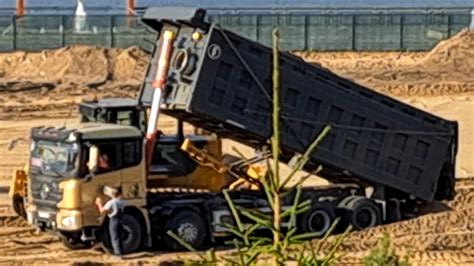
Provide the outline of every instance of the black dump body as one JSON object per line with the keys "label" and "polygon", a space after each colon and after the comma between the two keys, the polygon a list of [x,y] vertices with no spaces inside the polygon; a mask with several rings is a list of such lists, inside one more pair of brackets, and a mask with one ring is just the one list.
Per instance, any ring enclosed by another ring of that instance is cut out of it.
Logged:
{"label": "black dump body", "polygon": [[[357,179],[360,183],[383,188],[387,197],[404,198],[410,196],[427,201],[449,199],[454,196],[455,158],[457,151],[457,123],[445,120],[388,97],[341,77],[322,67],[309,64],[297,57],[287,53],[281,53],[282,123],[282,161],[287,162],[293,155],[303,153],[328,123],[332,128],[306,165],[305,170],[311,171],[321,164],[324,170],[321,175],[333,181],[340,181],[348,178]],[[222,29],[217,25],[202,22],[203,10],[196,10],[179,8],[179,12],[174,12],[172,8],[149,8],[142,20],[157,31],[172,30],[177,34],[170,66],[170,72],[162,112],[174,117],[253,147],[260,147],[267,144],[271,135],[272,89],[272,50],[267,47]],[[150,105],[152,91],[151,82],[154,78],[161,43],[160,39],[140,95],[141,102],[145,105]],[[190,38],[195,31],[202,33],[202,38],[197,41]]]}

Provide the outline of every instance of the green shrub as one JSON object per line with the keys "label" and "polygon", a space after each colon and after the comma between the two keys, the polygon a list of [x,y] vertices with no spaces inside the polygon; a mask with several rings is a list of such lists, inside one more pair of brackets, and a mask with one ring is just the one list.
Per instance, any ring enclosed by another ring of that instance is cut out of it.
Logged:
{"label": "green shrub", "polygon": [[385,232],[381,239],[379,239],[377,246],[372,250],[368,256],[364,258],[364,265],[367,266],[409,266],[408,258],[404,256],[403,260],[397,255],[395,249],[391,245],[390,236]]}

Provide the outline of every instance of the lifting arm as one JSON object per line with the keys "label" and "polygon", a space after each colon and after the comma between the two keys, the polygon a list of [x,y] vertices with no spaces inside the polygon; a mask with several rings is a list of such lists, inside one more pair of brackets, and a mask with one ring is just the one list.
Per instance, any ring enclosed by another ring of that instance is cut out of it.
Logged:
{"label": "lifting arm", "polygon": [[194,146],[190,140],[187,137],[180,148],[187,153],[190,157],[200,165],[214,169],[217,172],[222,174],[227,172],[236,180],[228,187],[232,189],[239,187],[242,185],[249,184],[252,189],[259,189],[259,184],[258,179],[263,176],[265,176],[265,170],[254,164],[256,164],[268,158],[269,154],[265,154],[249,159],[250,160],[242,159],[238,160],[228,165],[224,163],[220,160],[209,154],[205,151]]}
{"label": "lifting arm", "polygon": [[151,163],[156,137],[157,126],[159,117],[161,102],[162,104],[162,94],[166,84],[168,76],[169,66],[169,61],[170,61],[173,48],[173,44],[175,39],[175,33],[171,31],[165,31],[163,34],[163,40],[162,47],[159,59],[155,81],[153,83],[154,91],[147,129],[146,136],[146,148],[147,170],[151,164]]}
{"label": "lifting arm", "polygon": [[229,171],[229,166],[228,166],[216,158],[209,154],[203,150],[196,147],[191,143],[190,139],[186,138],[181,146],[181,149],[187,153],[190,157],[200,165],[212,168],[213,169],[217,172],[222,174],[228,171]]}

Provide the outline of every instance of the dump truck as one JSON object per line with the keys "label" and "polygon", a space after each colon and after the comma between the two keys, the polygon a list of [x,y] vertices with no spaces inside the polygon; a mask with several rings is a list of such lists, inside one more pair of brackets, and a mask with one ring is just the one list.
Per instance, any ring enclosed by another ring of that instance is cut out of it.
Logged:
{"label": "dump truck", "polygon": [[[137,99],[108,98],[100,100],[86,101],[79,105],[81,127],[73,129],[46,127],[34,127],[31,132],[31,151],[29,163],[24,169],[16,170],[10,192],[17,213],[27,216],[28,221],[42,230],[58,233],[66,246],[72,249],[91,247],[94,243],[101,241],[105,249],[109,249],[107,230],[98,230],[105,227],[104,217],[98,217],[91,199],[96,196],[102,197],[105,187],[120,187],[124,197],[130,205],[126,208],[125,229],[128,233],[124,240],[124,250],[128,253],[146,245],[151,246],[151,239],[146,239],[142,233],[152,229],[148,215],[140,214],[140,208],[132,210],[130,206],[135,205],[144,207],[139,201],[146,201],[169,194],[196,193],[216,193],[225,188],[234,189],[242,187],[255,188],[254,182],[247,182],[246,179],[256,179],[258,168],[249,167],[247,163],[234,156],[221,153],[221,141],[218,137],[207,134],[184,135],[183,123],[178,120],[176,134],[166,135],[160,132],[148,171],[143,171],[147,164],[142,147],[144,134],[146,129],[146,108],[137,105]],[[94,176],[87,174],[88,154],[83,151],[82,145],[99,147],[101,153],[109,156],[109,170],[98,169]],[[157,195],[148,199],[148,193]],[[64,224],[71,228],[65,230]]]}
{"label": "dump truck", "polygon": [[[175,136],[167,147],[168,137],[160,135],[156,127],[160,112],[216,134],[221,138],[228,138],[264,151],[272,132],[270,119],[272,102],[271,93],[272,61],[270,48],[223,29],[218,24],[206,22],[206,10],[181,7],[148,8],[141,20],[159,34],[138,100],[138,110],[147,110],[145,134],[138,126],[121,124],[85,123],[80,128],[33,128],[31,134],[32,145],[29,164],[27,213],[28,221],[43,229],[60,234],[70,246],[88,246],[98,241],[110,249],[106,217],[100,216],[93,203],[96,197],[102,197],[104,186],[121,187],[126,204],[124,219],[124,250],[129,253],[157,242],[175,250],[182,247],[165,233],[170,229],[195,248],[202,248],[229,233],[222,223],[232,223],[233,219],[221,189],[229,188],[229,183],[221,183],[217,190],[197,189],[201,182],[207,182],[218,173],[234,173],[245,177],[248,164],[225,164],[218,154],[214,155],[198,146],[203,136],[189,136],[190,141]],[[281,163],[288,163],[302,154],[326,125],[331,125],[330,131],[302,169],[310,173],[322,165],[319,174],[332,184],[322,187],[304,187],[300,198],[311,201],[311,209],[296,218],[299,231],[325,234],[337,217],[359,230],[402,219],[412,214],[416,206],[438,200],[450,200],[454,197],[455,161],[457,150],[457,123],[440,118],[373,91],[318,66],[308,64],[294,55],[281,52],[282,124]],[[245,187],[228,191],[235,204],[265,212],[270,209],[264,191]],[[105,169],[100,167],[100,154],[108,154],[112,167]],[[294,193],[286,193],[282,200],[283,208],[293,205]]]}
{"label": "dump truck", "polygon": [[[322,176],[332,181],[356,180],[360,183],[366,183],[374,188],[374,193],[382,198],[393,197],[400,199],[417,199],[426,201],[452,199],[454,195],[455,169],[455,159],[457,151],[457,124],[420,110],[343,78],[320,66],[307,63],[297,56],[287,53],[281,53],[281,84],[282,158],[284,162],[304,152],[325,125],[332,125],[332,130],[304,168],[307,172],[316,169],[319,165],[323,166]],[[214,132],[223,137],[229,138],[256,148],[266,145],[272,133],[271,121],[272,53],[268,47],[223,29],[217,24],[206,23],[200,18],[202,10],[179,10],[183,18],[165,18],[158,24],[153,18],[164,15],[160,9],[150,9],[144,16],[143,21],[155,30],[176,32],[175,48],[171,60],[170,80],[166,89],[161,112]],[[154,88],[148,82],[140,95],[141,105],[151,104]],[[156,66],[156,60],[149,71],[153,73]]]}

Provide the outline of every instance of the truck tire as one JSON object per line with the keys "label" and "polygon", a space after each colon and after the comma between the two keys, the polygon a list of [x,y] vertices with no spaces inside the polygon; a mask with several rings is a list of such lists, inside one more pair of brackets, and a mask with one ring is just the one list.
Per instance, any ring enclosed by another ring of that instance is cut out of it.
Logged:
{"label": "truck tire", "polygon": [[174,233],[184,241],[191,245],[194,249],[202,249],[205,240],[207,235],[205,223],[204,221],[196,212],[188,210],[176,210],[172,215],[167,221],[165,226],[164,237],[165,243],[167,246],[169,248],[176,251],[180,250],[184,250],[185,248],[171,237],[167,235],[166,231],[170,230]]}
{"label": "truck tire", "polygon": [[360,230],[380,225],[382,220],[380,208],[378,207],[376,203],[369,199],[362,197],[353,197],[352,199],[346,202],[346,206],[340,206],[344,208],[343,209],[344,215],[343,215],[347,222],[351,223],[355,230]]}
{"label": "truck tire", "polygon": [[72,250],[76,250],[92,248],[91,247],[95,244],[91,241],[82,241],[79,237],[63,233],[61,233],[60,239],[64,246]]}
{"label": "truck tire", "polygon": [[310,210],[303,214],[300,219],[299,225],[302,232],[315,232],[319,233],[322,238],[330,228],[335,219],[335,213],[334,208],[331,203],[325,202],[318,202],[312,206]]}
{"label": "truck tire", "polygon": [[[129,214],[123,213],[122,227],[123,254],[129,254],[139,250],[142,246],[144,238],[144,233],[143,227],[139,219]],[[108,222],[103,229],[102,245],[104,250],[109,253],[113,253],[113,249],[111,244],[109,231],[108,228]]]}

